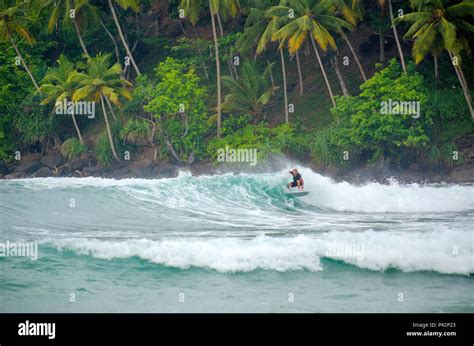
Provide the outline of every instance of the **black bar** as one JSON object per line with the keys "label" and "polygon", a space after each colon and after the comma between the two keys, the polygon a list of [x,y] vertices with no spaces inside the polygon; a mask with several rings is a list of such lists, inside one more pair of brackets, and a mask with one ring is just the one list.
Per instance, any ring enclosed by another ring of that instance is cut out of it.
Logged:
{"label": "black bar", "polygon": [[[152,344],[156,345],[169,344],[282,344],[295,345],[299,344],[328,345],[344,344],[349,345],[404,345],[408,344],[425,345],[474,345],[474,314],[0,314],[0,346],[24,344],[35,345],[51,345],[126,344],[133,345]],[[55,339],[49,339],[47,335],[39,336],[19,336],[19,325],[26,322],[33,323],[55,323]],[[456,336],[407,336],[407,332],[431,333],[436,332],[455,332]]]}

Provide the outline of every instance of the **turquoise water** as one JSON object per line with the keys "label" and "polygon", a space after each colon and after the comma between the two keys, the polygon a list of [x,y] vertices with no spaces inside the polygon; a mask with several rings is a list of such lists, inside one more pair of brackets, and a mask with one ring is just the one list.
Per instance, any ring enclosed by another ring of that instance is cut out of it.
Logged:
{"label": "turquoise water", "polygon": [[286,171],[263,174],[207,176],[195,177],[182,173],[179,178],[155,180],[117,180],[94,178],[43,178],[0,182],[0,243],[38,244],[38,259],[23,257],[0,257],[0,312],[474,312],[474,186],[448,185],[427,186],[371,183],[360,187],[334,182],[308,169],[302,169],[309,196],[295,198],[286,196],[284,186],[289,176]]}

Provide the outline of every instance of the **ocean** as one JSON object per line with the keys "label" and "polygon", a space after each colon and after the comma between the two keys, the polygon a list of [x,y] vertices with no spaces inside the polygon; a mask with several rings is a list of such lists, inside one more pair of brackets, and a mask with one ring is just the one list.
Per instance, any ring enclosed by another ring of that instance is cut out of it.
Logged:
{"label": "ocean", "polygon": [[[0,312],[474,312],[474,185],[432,185],[371,183],[361,186],[335,182],[306,168],[301,168],[309,196],[293,197],[286,194],[286,184],[291,178],[287,170],[272,173],[232,174],[195,177],[183,171],[178,178],[162,179],[43,178],[0,181],[0,256]],[[24,244],[37,246],[37,256],[18,256],[5,250]]]}

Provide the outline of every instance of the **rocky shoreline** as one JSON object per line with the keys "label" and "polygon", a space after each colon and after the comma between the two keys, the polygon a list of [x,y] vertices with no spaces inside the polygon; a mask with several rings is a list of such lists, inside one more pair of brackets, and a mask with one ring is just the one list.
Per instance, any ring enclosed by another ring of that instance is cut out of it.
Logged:
{"label": "rocky shoreline", "polygon": [[[19,164],[6,164],[0,160],[0,179],[13,179],[51,177],[96,177],[120,179],[133,178],[159,179],[177,177],[181,171],[185,170],[196,176],[203,175],[212,175],[228,173],[242,173],[273,172],[288,168],[290,161],[284,157],[276,157],[264,164],[260,164],[256,166],[223,164],[217,166],[209,162],[200,162],[184,167],[175,165],[165,161],[157,161],[146,159],[130,162],[119,163],[109,168],[100,167],[92,156],[67,161],[59,151],[54,150],[45,155],[39,154],[28,154],[24,156]],[[395,180],[401,183],[450,183],[461,184],[474,182],[474,147],[470,147],[463,153],[467,162],[452,169],[434,172],[419,169],[415,163],[405,170],[394,170],[390,168],[390,163],[383,161],[375,164],[362,166],[347,172],[328,167],[315,166],[312,162],[301,162],[297,166],[306,166],[323,175],[331,177],[336,181],[346,181],[350,183],[359,185],[371,182],[378,182],[387,184]]]}

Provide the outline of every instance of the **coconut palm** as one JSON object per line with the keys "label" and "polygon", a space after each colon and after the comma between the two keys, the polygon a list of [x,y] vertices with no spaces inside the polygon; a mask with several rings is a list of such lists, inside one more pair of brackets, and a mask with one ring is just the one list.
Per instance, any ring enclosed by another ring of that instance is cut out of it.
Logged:
{"label": "coconut palm", "polygon": [[242,66],[241,75],[238,81],[228,76],[222,77],[223,84],[231,91],[225,97],[223,105],[223,109],[230,111],[235,111],[235,110],[247,112],[248,111],[254,116],[261,114],[264,106],[267,105],[276,87],[272,87],[269,77],[273,64],[268,65],[262,75],[259,71],[255,63],[250,61],[245,61]]}
{"label": "coconut palm", "polygon": [[390,16],[391,24],[393,32],[400,58],[400,60],[404,74],[407,71],[404,57],[403,52],[398,34],[397,28],[395,23],[395,19],[393,13],[392,3],[391,0],[378,0],[379,6],[383,9],[387,4],[388,6]]}
{"label": "coconut palm", "polygon": [[[217,94],[217,138],[221,137],[222,103],[221,80],[221,69],[220,60],[218,39],[217,35],[216,18],[219,14],[225,14],[229,13],[231,16],[235,16],[239,7],[237,0],[208,0],[207,2],[209,13],[210,11],[213,37],[216,63]],[[200,14],[206,6],[206,2],[201,0],[182,0],[179,6],[179,8],[183,10],[193,25],[196,25],[199,18]]]}
{"label": "coconut palm", "polygon": [[96,8],[91,4],[89,0],[49,0],[44,4],[43,9],[52,9],[51,15],[48,24],[48,32],[51,33],[54,29],[54,28],[62,18],[63,24],[72,24],[75,30],[82,49],[86,57],[90,58],[90,56],[81,33],[81,31],[86,25],[88,21],[97,21],[98,19]]}
{"label": "coconut palm", "polygon": [[461,67],[461,62],[459,57],[460,53],[463,49],[469,50],[469,46],[463,32],[474,32],[474,26],[462,18],[474,15],[474,3],[469,0],[465,0],[459,3],[451,5],[446,1],[442,0],[412,0],[410,4],[416,11],[398,18],[396,22],[405,22],[412,23],[404,37],[409,38],[414,40],[412,52],[415,60],[417,64],[423,60],[427,54],[431,53],[434,59],[435,77],[437,80],[439,75],[438,68],[438,58],[442,51],[446,49],[452,60],[454,68],[459,80],[472,117],[474,118],[474,114],[470,92]]}
{"label": "coconut palm", "polygon": [[[56,104],[65,100],[70,100],[75,90],[77,89],[78,85],[77,81],[73,81],[72,75],[75,70],[74,64],[63,55],[61,55],[57,61],[58,66],[53,68],[49,68],[43,80],[43,83],[39,89],[45,97],[40,104],[45,105],[52,103]],[[72,113],[71,117],[81,144],[84,145],[80,129],[79,128],[74,113]]]}
{"label": "coconut palm", "polygon": [[[245,52],[250,50],[257,44],[255,57],[265,51],[269,43],[271,43],[275,32],[281,27],[283,20],[277,16],[267,16],[266,13],[271,6],[272,1],[255,1],[252,7],[245,9],[248,13],[244,32],[237,42],[237,45],[241,51]],[[284,51],[281,43],[278,47],[282,67],[283,87],[284,97],[285,117],[285,122],[289,123],[288,95]]]}
{"label": "coconut palm", "polygon": [[[127,43],[117,16],[115,9],[114,4],[112,0],[108,0],[108,4],[110,9],[116,26],[122,43],[131,62],[133,67],[137,74],[137,75],[141,75],[140,71],[134,59],[130,49]],[[129,8],[136,12],[139,12],[140,8],[138,4],[137,0],[115,0],[115,3],[125,10]]]}
{"label": "coconut palm", "polygon": [[[318,46],[325,51],[329,48],[336,49],[336,45],[335,40],[331,32],[339,32],[345,28],[349,30],[352,29],[352,25],[344,19],[336,17],[327,5],[325,1],[295,0],[283,0],[281,5],[272,7],[267,13],[269,15],[276,15],[288,22],[275,32],[274,39],[287,43],[289,51],[293,53],[300,49],[305,40],[309,38],[314,50],[326,84],[333,106],[336,107],[334,95],[317,47]],[[294,13],[293,18],[290,18],[289,13]]]}
{"label": "coconut palm", "polygon": [[113,137],[110,126],[105,105],[105,99],[108,98],[112,104],[118,107],[121,106],[120,98],[131,99],[133,94],[125,87],[132,86],[130,82],[120,78],[121,72],[121,66],[117,63],[111,66],[109,54],[99,54],[95,57],[90,58],[84,66],[85,72],[72,72],[71,82],[76,82],[80,85],[74,92],[72,96],[73,101],[85,100],[94,102],[101,105],[106,126],[112,153],[116,161],[120,161],[115,148]]}
{"label": "coconut palm", "polygon": [[2,0],[0,3],[0,41],[10,41],[10,42],[27,73],[36,89],[39,90],[39,86],[18,48],[14,40],[14,34],[17,34],[29,44],[33,44],[35,41],[32,35],[27,28],[27,24],[33,20],[26,15],[28,3],[24,1],[8,0]]}
{"label": "coconut palm", "polygon": [[[338,11],[342,16],[345,19],[355,27],[360,19],[362,19],[362,13],[360,0],[325,0],[330,8],[337,13]],[[342,28],[339,33],[341,37],[348,46],[357,65],[361,76],[364,81],[368,80],[359,58],[347,35]]]}

